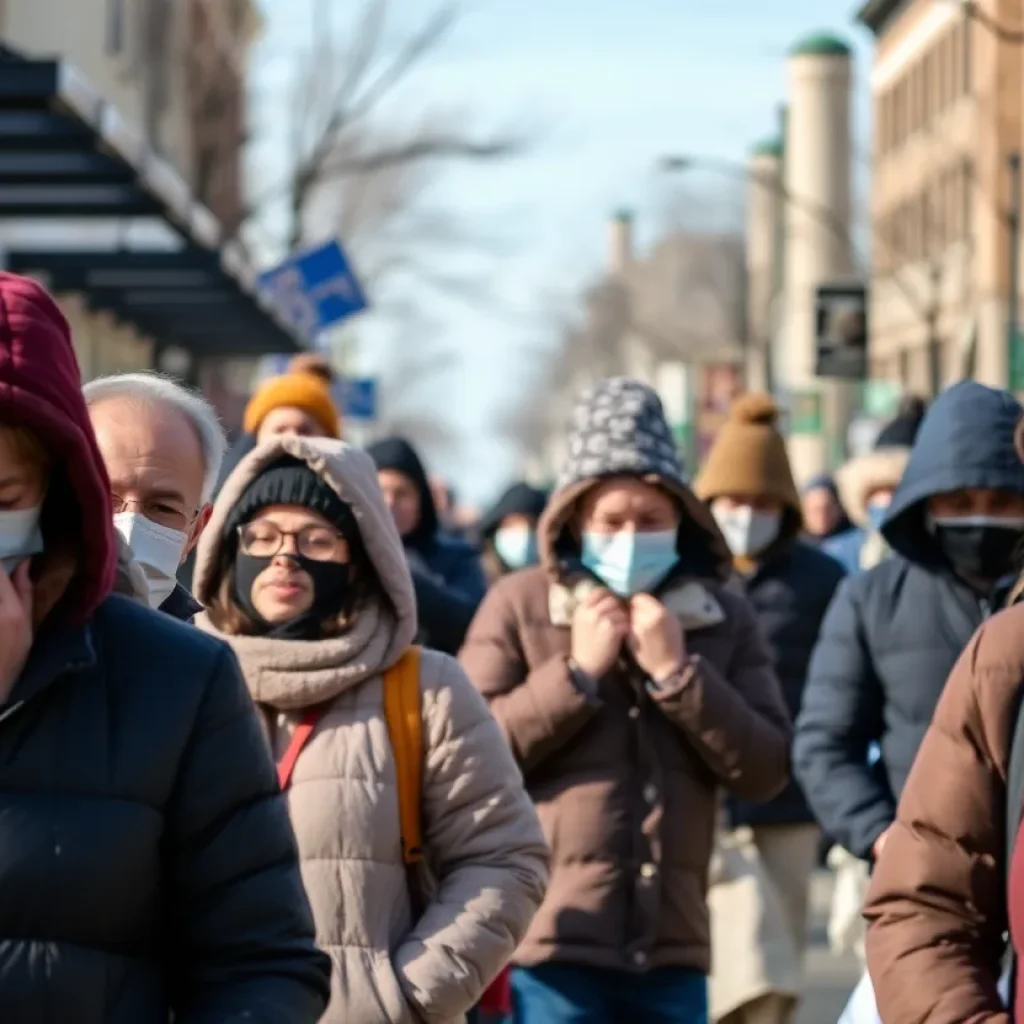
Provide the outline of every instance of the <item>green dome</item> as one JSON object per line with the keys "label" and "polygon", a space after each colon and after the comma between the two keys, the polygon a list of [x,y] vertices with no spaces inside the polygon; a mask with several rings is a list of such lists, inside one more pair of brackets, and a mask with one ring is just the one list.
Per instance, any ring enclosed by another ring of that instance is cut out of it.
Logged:
{"label": "green dome", "polygon": [[633,212],[627,208],[620,208],[613,213],[613,220],[623,223],[632,221],[633,217]]}
{"label": "green dome", "polygon": [[853,53],[849,44],[839,36],[826,32],[820,32],[805,37],[796,43],[790,50],[790,56],[835,56],[848,57]]}
{"label": "green dome", "polygon": [[782,158],[784,151],[784,146],[783,141],[779,136],[763,139],[752,147],[751,152],[752,157],[769,157]]}

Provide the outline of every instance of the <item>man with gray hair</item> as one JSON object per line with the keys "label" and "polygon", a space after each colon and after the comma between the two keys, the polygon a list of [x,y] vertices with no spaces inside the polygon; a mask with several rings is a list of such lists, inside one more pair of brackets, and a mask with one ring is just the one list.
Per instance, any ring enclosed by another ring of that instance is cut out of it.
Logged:
{"label": "man with gray hair", "polygon": [[214,409],[202,396],[165,376],[147,372],[109,376],[86,383],[83,390],[98,444],[110,478],[115,525],[147,577],[149,605],[186,622],[191,620],[201,607],[177,581],[176,572],[195,546],[211,514],[210,502],[227,445],[225,435]]}

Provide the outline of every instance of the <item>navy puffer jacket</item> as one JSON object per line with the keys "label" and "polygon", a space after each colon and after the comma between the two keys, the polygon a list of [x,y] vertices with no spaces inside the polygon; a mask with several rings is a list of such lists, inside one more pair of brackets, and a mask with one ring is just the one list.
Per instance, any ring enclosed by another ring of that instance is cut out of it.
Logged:
{"label": "navy puffer jacket", "polygon": [[[859,857],[868,857],[875,841],[895,817],[895,806],[952,665],[982,620],[999,605],[1002,589],[980,596],[953,574],[926,522],[926,502],[931,495],[966,488],[998,489],[1024,496],[1024,468],[1014,451],[1013,434],[1023,410],[1010,394],[965,380],[938,396],[922,423],[910,460],[881,530],[894,555],[871,570],[844,579],[831,605],[812,659],[794,744],[794,772],[821,825],[838,843]],[[868,752],[874,742],[879,744],[882,758],[869,766]]]}

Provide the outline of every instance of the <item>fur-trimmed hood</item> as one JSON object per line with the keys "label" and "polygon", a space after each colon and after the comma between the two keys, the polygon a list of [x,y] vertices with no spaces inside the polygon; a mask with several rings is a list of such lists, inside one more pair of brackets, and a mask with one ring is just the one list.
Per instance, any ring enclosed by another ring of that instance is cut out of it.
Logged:
{"label": "fur-trimmed hood", "polygon": [[891,446],[875,449],[853,458],[843,465],[835,475],[840,501],[853,523],[862,528],[868,528],[867,500],[871,493],[882,488],[895,490],[901,479],[910,456],[910,447]]}

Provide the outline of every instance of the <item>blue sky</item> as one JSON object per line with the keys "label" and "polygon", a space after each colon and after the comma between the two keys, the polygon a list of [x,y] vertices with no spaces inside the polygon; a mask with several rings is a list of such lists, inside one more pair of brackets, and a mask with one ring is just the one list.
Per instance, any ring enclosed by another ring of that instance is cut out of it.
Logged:
{"label": "blue sky", "polygon": [[[553,340],[544,310],[567,299],[602,266],[607,215],[622,206],[636,210],[642,241],[656,232],[655,213],[667,187],[650,169],[657,154],[682,151],[743,161],[750,145],[772,132],[777,104],[785,98],[785,53],[796,39],[820,29],[840,32],[857,46],[859,134],[865,134],[863,93],[870,56],[869,39],[853,23],[849,0],[635,0],[479,0],[465,5],[465,13],[448,43],[380,115],[398,120],[425,108],[459,109],[479,131],[525,126],[536,139],[528,155],[505,164],[449,169],[430,200],[455,209],[485,235],[501,237],[500,255],[482,256],[500,301],[485,309],[422,296],[447,343],[459,356],[457,367],[431,384],[426,394],[454,420],[463,440],[435,467],[454,476],[468,498],[486,501],[515,469],[508,448],[494,430],[495,412],[522,383],[532,350]],[[264,134],[280,132],[278,77],[308,43],[312,0],[263,0],[269,27],[254,64]],[[399,356],[370,321],[364,327],[360,369],[373,373],[381,360]],[[437,6],[437,0],[393,0],[393,29],[416,25]],[[256,175],[273,173],[265,155]],[[356,0],[345,0],[338,10],[357,8]]]}

